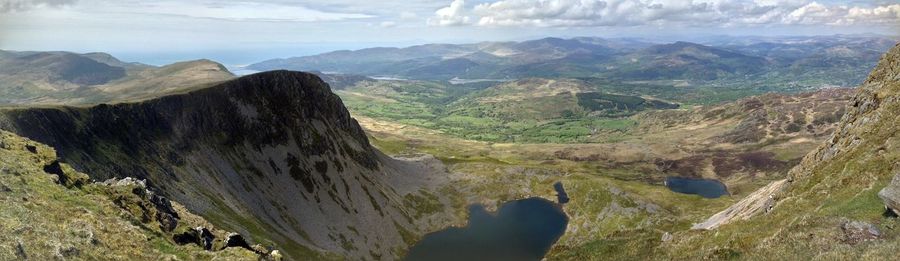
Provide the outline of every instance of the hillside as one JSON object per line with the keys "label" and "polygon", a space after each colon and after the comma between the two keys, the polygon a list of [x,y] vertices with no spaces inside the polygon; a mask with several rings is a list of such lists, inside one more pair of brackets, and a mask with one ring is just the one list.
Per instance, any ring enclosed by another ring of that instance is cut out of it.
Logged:
{"label": "hillside", "polygon": [[[660,245],[657,250],[672,258],[686,258],[700,256],[738,257],[750,259],[764,257],[775,258],[826,259],[875,258],[895,255],[897,233],[893,228],[897,220],[885,214],[885,202],[877,195],[898,173],[900,158],[897,136],[900,131],[896,122],[900,105],[900,44],[884,55],[852,100],[848,110],[829,139],[809,154],[789,172],[789,178],[767,187],[765,192],[744,200],[722,213],[744,213],[736,216],[718,215],[706,222],[715,222],[715,231],[693,231],[676,234],[673,242]],[[717,237],[710,237],[709,233],[715,233]],[[759,199],[771,196],[769,200]]]}
{"label": "hillside", "polygon": [[246,76],[210,87],[185,93],[137,102],[79,108],[72,107],[22,108],[0,110],[0,128],[43,142],[57,149],[62,159],[98,180],[127,176],[146,179],[149,185],[220,227],[248,235],[250,242],[276,246],[290,259],[375,258],[399,258],[415,238],[435,226],[443,226],[450,221],[443,212],[449,202],[444,197],[420,190],[442,181],[433,175],[442,171],[439,163],[426,159],[400,161],[388,157],[371,147],[365,134],[325,83],[313,74],[282,71],[274,71]]}
{"label": "hillside", "polygon": [[531,78],[499,84],[463,97],[449,106],[450,113],[457,115],[482,115],[504,121],[514,121],[547,120],[565,118],[574,118],[580,116],[595,116],[618,117],[631,115],[644,110],[657,109],[676,109],[679,105],[652,99],[648,99],[636,96],[611,94],[597,91],[596,87],[582,81],[570,79],[553,79]]}
{"label": "hillside", "polygon": [[189,212],[181,205],[156,194],[139,181],[130,178],[91,183],[86,175],[73,170],[69,165],[61,162],[51,147],[0,130],[0,182],[0,242],[0,260],[47,260],[56,259],[99,260],[122,259],[150,260],[171,259],[212,260],[280,260],[278,251],[272,251],[261,245],[249,246],[240,234],[226,232],[212,227],[206,220]]}

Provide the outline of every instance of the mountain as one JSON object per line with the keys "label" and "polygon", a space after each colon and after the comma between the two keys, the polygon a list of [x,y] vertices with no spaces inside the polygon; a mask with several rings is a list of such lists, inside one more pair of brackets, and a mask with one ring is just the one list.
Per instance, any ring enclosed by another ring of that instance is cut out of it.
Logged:
{"label": "mountain", "polygon": [[0,59],[0,81],[3,89],[12,89],[17,92],[27,92],[45,90],[57,91],[74,89],[82,86],[103,84],[126,76],[125,69],[108,65],[94,60],[71,53],[59,52],[40,52],[38,53],[13,53]]}
{"label": "mountain", "polygon": [[116,101],[123,101],[145,99],[173,93],[182,92],[198,87],[223,81],[235,77],[224,66],[209,60],[201,60],[177,63],[159,67],[135,63],[125,63],[106,53],[95,53],[79,54],[67,52],[4,52],[0,56],[0,106],[7,105],[41,104],[48,105],[85,105]]}
{"label": "mountain", "polygon": [[486,42],[474,44],[432,44],[413,46],[405,48],[370,48],[353,51],[337,51],[317,55],[265,61],[248,66],[249,69],[258,70],[286,69],[297,70],[316,70],[369,75],[396,75],[418,79],[450,79],[455,77],[466,78],[501,77],[497,72],[507,67],[543,62],[579,55],[609,55],[641,45],[626,45],[637,41],[624,41],[582,37],[583,38],[563,39],[553,37],[521,42]]}
{"label": "mountain", "polygon": [[803,79],[820,78],[831,79],[833,85],[850,86],[863,82],[867,74],[872,68],[883,53],[895,44],[896,40],[885,38],[864,38],[833,36],[835,37],[823,37],[771,39],[745,44],[728,43],[722,48],[768,58],[778,70],[791,77]]}
{"label": "mountain", "polygon": [[208,87],[138,102],[80,107],[11,108],[0,111],[0,127],[57,148],[61,159],[96,179],[133,177],[146,180],[148,185],[219,227],[247,235],[249,242],[273,246],[284,251],[286,257],[293,260],[346,258],[355,259],[400,258],[414,238],[447,222],[444,213],[447,199],[422,189],[442,180],[440,163],[427,159],[401,161],[384,155],[372,147],[363,131],[324,82],[313,74],[283,71],[271,71],[242,77]]}
{"label": "mountain", "polygon": [[659,44],[633,39],[578,37],[569,39],[547,38],[518,42],[485,42],[473,44],[434,44],[413,46],[404,48],[371,48],[352,51],[338,51],[309,56],[269,60],[247,66],[255,70],[289,69],[294,70],[315,70],[375,76],[386,75],[420,80],[479,79],[511,79],[537,77],[564,78],[596,77],[624,82],[643,81],[686,81],[692,84],[714,87],[772,86],[783,91],[796,91],[798,85],[809,90],[826,86],[854,86],[862,81],[866,73],[877,61],[879,55],[888,49],[894,40],[886,37],[870,36],[834,36],[830,37],[814,37],[724,38],[702,44],[679,41],[672,43]]}
{"label": "mountain", "polygon": [[676,43],[652,46],[624,58],[633,63],[622,67],[637,67],[623,69],[616,74],[620,77],[642,80],[667,79],[685,79],[712,80],[733,75],[745,75],[756,74],[762,71],[769,64],[764,58],[750,56],[739,53],[687,42],[676,42]]}
{"label": "mountain", "polygon": [[[878,194],[883,188],[891,186],[891,179],[900,173],[900,160],[898,136],[900,132],[896,123],[897,114],[900,110],[900,43],[885,54],[852,99],[848,109],[830,138],[823,144],[805,156],[797,166],[790,170],[788,179],[775,182],[694,227],[702,229],[715,229],[718,236],[729,242],[742,242],[738,245],[711,238],[704,239],[706,233],[685,234],[668,248],[682,253],[714,248],[724,254],[749,258],[765,256],[771,258],[819,258],[855,256],[882,257],[895,255],[897,232],[892,230],[894,219],[885,214],[885,204]],[[674,256],[686,257],[686,253]]]}

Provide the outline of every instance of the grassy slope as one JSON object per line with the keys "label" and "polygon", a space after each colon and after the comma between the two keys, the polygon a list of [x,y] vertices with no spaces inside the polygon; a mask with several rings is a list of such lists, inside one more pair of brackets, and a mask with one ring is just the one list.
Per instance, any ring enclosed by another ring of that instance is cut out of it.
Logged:
{"label": "grassy slope", "polygon": [[[126,190],[123,194],[103,185],[93,184],[71,189],[56,183],[56,176],[44,172],[43,166],[57,159],[55,151],[47,146],[23,139],[3,131],[0,135],[0,243],[0,259],[6,260],[21,259],[46,260],[58,258],[68,259],[121,260],[158,260],[162,259],[217,260],[253,260],[259,257],[250,251],[233,248],[217,252],[206,251],[195,245],[178,245],[171,241],[171,236],[152,224],[146,224],[133,214],[113,203],[112,198],[131,194]],[[198,217],[182,212],[183,223],[192,220],[197,221]],[[36,153],[30,152],[25,146],[34,146]]]}
{"label": "grassy slope", "polygon": [[[792,171],[793,181],[774,210],[767,215],[759,216],[747,221],[741,221],[726,225],[715,231],[689,231],[676,234],[676,241],[655,248],[655,254],[669,258],[682,259],[692,259],[702,257],[736,257],[744,259],[880,259],[895,255],[900,248],[896,241],[900,231],[896,230],[897,219],[883,217],[883,204],[876,193],[887,185],[893,176],[900,173],[900,141],[898,137],[900,130],[896,122],[900,108],[900,83],[897,79],[900,62],[900,46],[896,48],[886,56],[854,99],[855,105],[843,119],[833,138],[808,155],[801,164]],[[863,242],[855,245],[844,242],[839,225],[848,220],[860,220],[874,224],[883,232],[880,240]]]}
{"label": "grassy slope", "polygon": [[[612,109],[605,107],[594,110],[586,107],[573,92],[591,91],[595,88],[575,80],[559,80],[529,79],[521,82],[508,83],[486,89],[479,84],[465,85],[449,85],[423,81],[388,81],[366,82],[337,92],[349,109],[358,115],[438,130],[453,136],[476,140],[507,142],[607,142],[622,139],[624,133],[635,125],[634,121],[621,117],[633,114],[640,109]],[[597,102],[627,106],[617,101],[637,98],[631,96],[613,96],[607,95]],[[562,90],[567,90],[572,92],[558,93]]]}

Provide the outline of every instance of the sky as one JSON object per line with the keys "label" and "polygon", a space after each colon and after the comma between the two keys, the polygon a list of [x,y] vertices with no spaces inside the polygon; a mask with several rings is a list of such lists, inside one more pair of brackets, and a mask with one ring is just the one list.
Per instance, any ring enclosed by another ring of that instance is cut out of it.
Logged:
{"label": "sky", "polygon": [[182,60],[208,58],[232,65],[246,64],[271,58],[307,55],[334,50],[384,46],[406,46],[425,43],[467,43],[485,41],[515,41],[549,37],[593,36],[598,37],[636,37],[679,40],[711,35],[811,35],[872,33],[890,35],[900,35],[900,0],[570,0],[337,0],[323,1],[301,0],[176,1],[166,0],[0,0],[0,50],[61,50],[79,52],[103,51],[125,60],[159,65]]}

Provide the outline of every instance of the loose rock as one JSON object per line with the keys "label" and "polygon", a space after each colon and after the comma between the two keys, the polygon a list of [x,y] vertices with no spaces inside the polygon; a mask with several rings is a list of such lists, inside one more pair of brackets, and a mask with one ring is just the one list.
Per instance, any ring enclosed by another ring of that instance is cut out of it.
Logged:
{"label": "loose rock", "polygon": [[881,233],[876,226],[869,223],[858,221],[845,221],[841,226],[841,228],[844,233],[844,242],[852,245],[857,244],[861,242],[880,239]]}

